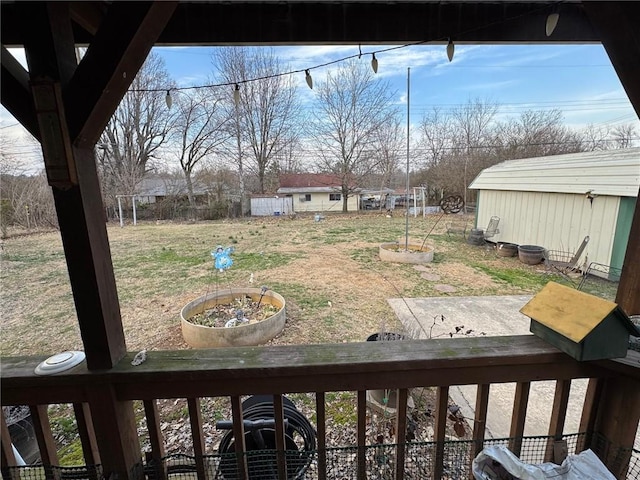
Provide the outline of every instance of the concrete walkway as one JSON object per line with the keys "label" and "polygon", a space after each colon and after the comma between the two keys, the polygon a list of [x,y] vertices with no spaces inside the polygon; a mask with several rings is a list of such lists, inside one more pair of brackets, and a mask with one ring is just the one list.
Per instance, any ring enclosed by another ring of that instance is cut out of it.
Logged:
{"label": "concrete walkway", "polygon": [[[479,336],[481,331],[490,336],[531,334],[529,330],[530,319],[518,311],[530,300],[531,296],[483,296],[481,297],[438,297],[407,299],[389,299],[388,301],[407,331],[417,338],[448,337],[450,332],[455,332],[457,327],[462,327],[461,334],[471,330],[470,336]],[[486,438],[503,438],[509,436],[510,425],[516,384],[491,384],[487,421]],[[532,382],[525,426],[525,436],[547,435],[549,426],[555,386],[555,381]],[[579,379],[572,382],[564,434],[577,433],[587,384],[587,379]],[[476,393],[476,386],[450,387],[450,396],[455,403],[460,406],[465,417],[473,419]]]}

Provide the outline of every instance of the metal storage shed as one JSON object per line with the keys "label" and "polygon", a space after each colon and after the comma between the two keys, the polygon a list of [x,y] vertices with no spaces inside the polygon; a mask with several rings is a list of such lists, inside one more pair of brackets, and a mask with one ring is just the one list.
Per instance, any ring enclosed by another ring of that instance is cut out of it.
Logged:
{"label": "metal storage shed", "polygon": [[626,149],[568,154],[506,161],[483,170],[468,187],[478,190],[476,224],[479,229],[487,225],[492,215],[500,216],[500,233],[491,240],[520,244],[537,245],[553,250],[575,251],[587,234],[590,238],[582,263],[596,262],[618,268],[622,266],[629,237],[632,219],[640,184],[640,148]]}

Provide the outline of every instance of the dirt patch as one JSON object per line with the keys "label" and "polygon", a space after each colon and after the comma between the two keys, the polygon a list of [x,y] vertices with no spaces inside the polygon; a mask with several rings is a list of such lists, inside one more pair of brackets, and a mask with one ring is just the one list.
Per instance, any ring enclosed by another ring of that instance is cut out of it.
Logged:
{"label": "dirt patch", "polygon": [[441,275],[441,279],[453,285],[464,285],[465,287],[475,289],[491,287],[495,286],[494,280],[488,275],[478,271],[475,269],[461,263],[452,263],[439,265],[433,270]]}

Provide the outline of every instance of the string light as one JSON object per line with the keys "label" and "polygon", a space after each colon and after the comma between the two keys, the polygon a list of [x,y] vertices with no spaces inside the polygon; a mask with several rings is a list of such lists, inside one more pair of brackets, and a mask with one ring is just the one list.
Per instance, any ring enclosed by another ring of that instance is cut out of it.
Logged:
{"label": "string light", "polygon": [[233,93],[234,102],[237,108],[238,104],[239,106],[240,96],[240,88],[239,84],[235,84],[235,87]]}
{"label": "string light", "polygon": [[[305,69],[301,69],[277,73],[244,80],[239,83],[245,83],[292,75],[293,74],[304,72],[306,82],[309,88],[313,89],[313,80],[310,73],[311,69],[321,68],[346,61],[355,58],[360,58],[369,52],[362,53],[361,45],[358,45],[358,53],[321,64]],[[413,46],[425,45],[430,43],[445,40],[442,38],[415,42],[391,47],[371,52],[372,56],[371,65],[375,73],[377,73],[378,65],[378,61],[376,57],[376,53],[388,52]],[[239,102],[239,84],[235,82],[223,82],[223,83],[178,87],[171,88],[176,91],[229,86],[234,86],[234,102],[237,97]],[[458,32],[459,35],[468,34],[474,31],[479,30],[488,26],[538,13],[549,7],[545,6],[528,12],[487,24],[482,27],[461,32]],[[559,17],[558,13],[555,11],[548,15],[546,27],[547,36],[551,35],[557,24]],[[452,62],[455,46],[453,42],[449,36],[447,47],[447,56]],[[160,88],[151,88],[147,89],[142,88],[138,89],[131,89],[127,92],[159,92],[165,90]],[[167,94],[165,99],[168,107],[171,108],[172,100],[170,90],[167,90]]]}
{"label": "string light", "polygon": [[312,78],[308,69],[306,70],[305,71],[305,78],[306,82],[310,89],[313,89],[313,82]]}
{"label": "string light", "polygon": [[555,12],[554,12],[550,14],[549,14],[546,21],[545,32],[547,37],[551,36],[555,29],[557,25],[559,18],[559,13]]}
{"label": "string light", "polygon": [[455,46],[450,37],[446,48],[446,50],[447,56],[449,61],[451,62],[453,58],[455,49]]}

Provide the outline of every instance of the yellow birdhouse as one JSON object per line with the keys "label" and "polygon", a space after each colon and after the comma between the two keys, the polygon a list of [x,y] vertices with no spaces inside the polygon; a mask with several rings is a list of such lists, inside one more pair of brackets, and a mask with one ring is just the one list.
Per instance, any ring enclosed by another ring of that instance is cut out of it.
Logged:
{"label": "yellow birdhouse", "polygon": [[521,309],[521,313],[531,318],[530,331],[576,359],[582,361],[626,357],[629,344],[629,335],[640,336],[640,331],[617,304],[554,282],[550,282]]}

